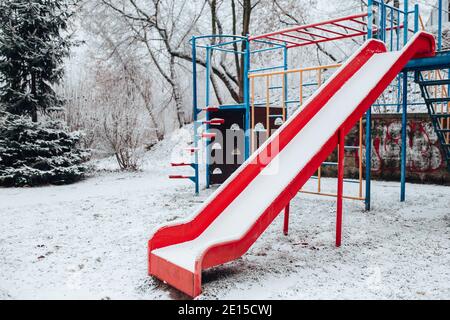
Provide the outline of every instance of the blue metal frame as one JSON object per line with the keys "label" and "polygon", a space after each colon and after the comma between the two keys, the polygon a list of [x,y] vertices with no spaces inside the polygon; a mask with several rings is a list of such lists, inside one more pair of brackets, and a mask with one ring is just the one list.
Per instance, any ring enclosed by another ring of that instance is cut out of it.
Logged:
{"label": "blue metal frame", "polygon": [[[244,101],[240,104],[224,105],[220,106],[220,110],[233,110],[246,109],[245,148],[245,158],[247,159],[250,155],[250,108],[249,85],[248,75],[250,68],[250,45],[247,37],[231,35],[206,35],[204,36],[193,36],[190,41],[192,48],[192,65],[193,97],[194,142],[194,161],[191,165],[195,172],[195,176],[188,178],[195,183],[195,191],[198,195],[200,188],[199,165],[199,156],[197,151],[200,144],[200,137],[197,130],[202,126],[205,125],[205,132],[209,131],[211,126],[198,120],[198,115],[203,112],[203,108],[199,108],[198,101],[197,64],[197,49],[205,49],[206,53],[205,70],[205,103],[204,108],[211,107],[211,82],[212,56],[214,51],[218,51],[228,53],[244,55]],[[247,44],[245,52],[224,48],[224,47],[243,42]],[[223,39],[231,38],[233,40],[225,41],[215,44],[199,44],[200,40],[216,39],[214,38]],[[205,163],[206,167],[206,188],[210,188],[211,180],[209,169],[210,165],[208,155]],[[209,139],[205,140],[205,148],[207,155],[211,152],[211,145]],[[206,113],[206,121],[211,120],[208,110]]]}
{"label": "blue metal frame", "polygon": [[[368,212],[371,208],[371,172],[372,164],[371,166],[372,152],[372,143],[371,130],[372,132],[371,113],[372,111],[370,107],[366,114],[366,139],[365,143],[366,147],[366,171],[365,175],[366,179],[365,194],[365,208]],[[368,0],[368,39],[373,38],[373,19],[374,15],[373,6],[373,0]]]}
{"label": "blue metal frame", "polygon": [[[283,94],[284,96],[283,100],[284,104],[283,108],[285,108],[286,116],[286,120],[288,117],[288,110],[286,101],[290,100],[289,99],[288,82],[288,75],[286,72],[284,75],[284,81],[285,85],[284,86],[284,90]],[[289,70],[288,69],[288,50],[286,42],[285,45],[283,49],[284,70],[285,71]]]}
{"label": "blue metal frame", "polygon": [[[211,64],[212,52],[213,48],[211,47],[207,47],[206,50],[206,71],[205,76],[206,86],[205,103],[205,107],[209,107],[210,105],[210,95],[211,73]],[[210,178],[209,167],[210,165],[208,156],[206,156],[206,188],[210,188]],[[209,155],[210,149],[209,144],[210,146],[209,140],[205,138],[205,146],[206,154]],[[210,120],[209,112],[206,112],[206,121]],[[205,131],[209,130],[210,126],[206,124],[206,129]]]}
{"label": "blue metal frame", "polygon": [[[375,37],[383,41],[387,44],[389,50],[399,50],[409,41],[409,18],[412,14],[414,18],[414,25],[413,34],[419,31],[419,6],[416,4],[413,11],[409,11],[409,1],[405,0],[402,9],[386,4],[384,0],[368,0],[368,39]],[[405,71],[403,77],[397,76],[397,104],[391,104],[397,107],[397,111],[402,110],[402,140],[401,163],[401,186],[400,197],[401,201],[405,201],[406,195],[406,155],[407,109],[408,104],[407,99],[408,77]],[[371,210],[371,170],[372,148],[372,126],[371,109],[366,113],[366,199],[365,204],[366,210]],[[375,7],[379,8],[378,24],[374,26],[374,17]],[[400,36],[401,22],[403,22],[403,43],[400,42]],[[394,44],[394,30],[396,30],[396,40]],[[388,42],[387,31],[389,31],[389,40]],[[377,30],[376,34],[374,33],[375,26]],[[402,102],[400,105],[400,97],[402,97]],[[381,105],[387,106],[387,104],[374,104]],[[404,82],[401,86],[401,78]],[[387,16],[391,17],[389,22]],[[393,18],[396,14],[396,19]]]}
{"label": "blue metal frame", "polygon": [[[197,126],[198,122],[198,111],[197,88],[197,65],[196,60],[197,60],[196,56],[197,52],[196,45],[196,38],[192,37],[191,41],[192,47],[192,70],[193,92],[193,105],[194,139],[194,149],[198,148]],[[199,192],[199,159],[198,152],[194,152],[194,160],[195,168],[194,166],[195,176],[194,174],[195,179],[191,179],[195,185],[195,192],[198,196]]]}
{"label": "blue metal frame", "polygon": [[246,112],[245,113],[245,159],[248,159],[250,156],[250,142],[251,135],[250,112],[250,99],[249,80],[249,76],[248,78],[250,67],[250,43],[247,36],[246,41],[245,39],[246,47],[244,62],[244,104]]}

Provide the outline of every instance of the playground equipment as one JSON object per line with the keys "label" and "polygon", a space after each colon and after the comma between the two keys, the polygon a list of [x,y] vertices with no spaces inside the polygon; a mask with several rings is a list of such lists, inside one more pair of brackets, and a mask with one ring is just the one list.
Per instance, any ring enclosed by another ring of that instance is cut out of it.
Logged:
{"label": "playground equipment", "polygon": [[[205,269],[231,261],[243,255],[281,211],[289,206],[291,200],[319,166],[338,145],[339,149],[339,171],[336,245],[340,247],[341,241],[344,137],[389,84],[405,66],[410,59],[433,55],[435,49],[433,36],[426,33],[419,33],[400,51],[388,52],[383,42],[376,40],[369,40],[332,78],[328,80],[306,104],[303,110],[299,110],[254,153],[211,197],[191,220],[164,227],[157,232],[149,242],[149,272],[191,296],[197,296],[201,291],[201,271]],[[276,175],[270,172],[275,169]]]}
{"label": "playground equipment", "polygon": [[[368,1],[368,12],[298,27],[278,31],[273,33],[249,37],[223,35],[200,36],[191,38],[193,62],[193,86],[194,144],[188,149],[192,154],[192,162],[171,165],[176,166],[189,166],[194,169],[192,175],[171,175],[172,179],[188,179],[194,182],[196,195],[200,192],[199,152],[203,145],[207,154],[206,163],[206,186],[223,183],[250,155],[262,142],[255,144],[255,136],[263,137],[262,131],[276,129],[295,111],[294,106],[300,107],[308,96],[304,90],[319,87],[329,75],[321,71],[335,69],[340,65],[310,67],[291,71],[288,66],[288,52],[290,48],[305,47],[314,44],[360,37],[377,38],[385,42],[389,50],[399,50],[412,35],[425,27],[419,12],[419,5],[410,8],[408,1],[404,1],[403,8],[396,8],[378,0]],[[378,101],[373,104],[377,107],[393,108],[402,113],[401,180],[400,201],[406,201],[406,166],[407,114],[408,106],[425,104],[418,102],[409,102],[407,92],[408,83],[412,80],[420,84],[416,70],[428,70],[440,77],[440,85],[436,84],[442,90],[434,90],[433,95],[438,92],[439,101],[424,98],[450,170],[449,147],[450,135],[448,131],[450,124],[448,101],[442,100],[448,98],[448,88],[444,90],[449,73],[447,68],[450,52],[440,52],[434,60],[414,60],[390,85],[396,93],[397,101],[389,103]],[[244,101],[239,104],[212,105],[211,90],[212,57],[214,52],[244,56]],[[365,129],[359,126],[360,138],[358,145],[347,146],[346,150],[358,153],[358,173],[356,179],[345,179],[346,183],[359,183],[358,195],[343,195],[348,199],[365,201],[366,211],[371,209],[371,171],[372,155],[371,110],[366,114]],[[233,125],[237,125],[241,130],[238,137],[244,150],[226,150],[227,141],[218,142],[214,141],[216,135],[208,132],[212,130],[219,131],[223,135]],[[277,65],[251,69],[251,61],[255,56],[282,50],[283,62]],[[198,98],[198,80],[197,64],[198,50],[205,50],[205,100],[202,104]],[[336,166],[336,162],[325,161],[312,178],[317,180],[317,190],[302,190],[302,192],[333,196],[337,194],[324,193],[321,187],[322,167]],[[216,163],[213,156],[215,146],[225,154],[237,152],[239,156],[234,163]],[[438,50],[442,49],[442,0],[437,0],[437,34]],[[255,101],[254,83],[257,78],[266,80],[265,100]],[[289,90],[288,81],[299,75],[299,96],[293,97]],[[315,73],[318,80],[314,83],[306,81],[306,74]],[[281,85],[270,84],[276,76],[281,77]],[[424,95],[433,87],[429,83],[421,89]],[[283,92],[278,100],[270,98],[276,92]],[[245,50],[241,52],[236,47],[245,42]],[[219,119],[220,123],[209,122],[215,118]],[[198,134],[200,127],[204,133]],[[365,143],[362,141],[365,130]],[[363,157],[367,165],[363,166]],[[205,120],[198,120],[203,115]],[[212,39],[214,44],[208,43]]]}
{"label": "playground equipment", "polygon": [[[359,183],[359,195],[346,198],[366,201],[366,208],[370,210],[371,136],[371,107],[386,88],[396,79],[399,101],[394,105],[402,111],[402,154],[401,201],[405,200],[406,154],[406,122],[409,72],[414,72],[414,78],[420,86],[440,139],[448,144],[448,116],[449,90],[444,88],[450,81],[442,76],[445,68],[450,68],[450,54],[441,51],[435,56],[435,41],[432,35],[419,31],[419,9],[417,5],[410,11],[406,0],[403,9],[395,8],[377,0],[368,0],[368,13],[360,14],[256,36],[247,37],[215,35],[192,38],[193,71],[194,145],[188,150],[193,153],[193,162],[176,164],[172,166],[191,166],[194,170],[194,176],[171,176],[176,178],[193,180],[199,193],[199,149],[204,140],[208,155],[206,175],[207,187],[220,175],[224,182],[191,219],[165,226],[157,231],[149,241],[149,273],[165,281],[192,297],[201,293],[201,274],[202,270],[233,260],[243,255],[281,211],[285,213],[284,233],[288,232],[290,201],[317,171],[318,194],[323,194],[320,185],[321,165],[335,165],[338,169],[338,181],[337,194],[324,194],[337,197],[336,245],[341,246],[343,181]],[[244,98],[242,104],[212,106],[210,92],[211,60],[213,50],[244,56]],[[287,62],[288,49],[356,37],[365,37],[369,40],[342,66],[335,65],[289,70]],[[213,127],[223,130],[227,128],[242,132],[243,150],[225,150],[241,156],[246,163],[220,167],[211,161],[210,152],[226,145],[218,145]],[[366,153],[365,196],[362,191],[362,162],[359,163],[359,180],[344,180],[344,155],[346,150],[357,151],[362,159],[362,118],[366,112]],[[205,77],[206,91],[204,106],[199,106],[197,91],[197,48],[206,49]],[[251,70],[251,56],[282,49],[283,64]],[[345,137],[357,123],[359,130],[359,146],[345,146]],[[293,76],[298,79],[298,99],[289,91]],[[303,83],[306,72],[316,72],[316,83]],[[338,161],[332,164],[325,161],[338,146]],[[304,89],[312,85],[318,89],[305,101]],[[258,96],[255,82],[262,79],[264,92]],[[199,42],[210,38],[222,39],[217,43],[204,45]],[[325,70],[337,69],[325,82]],[[245,51],[236,51],[234,45],[243,43]],[[411,16],[414,20],[413,28],[409,28]],[[439,79],[431,79],[434,74],[441,75]],[[198,120],[203,112],[206,119]],[[258,102],[256,96],[266,98]],[[277,76],[281,84],[274,82]]]}

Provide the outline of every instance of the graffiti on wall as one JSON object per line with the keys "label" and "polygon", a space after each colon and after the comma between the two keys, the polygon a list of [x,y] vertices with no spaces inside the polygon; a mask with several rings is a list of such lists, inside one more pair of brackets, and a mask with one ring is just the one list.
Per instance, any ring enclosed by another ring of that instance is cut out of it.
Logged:
{"label": "graffiti on wall", "polygon": [[[432,125],[431,121],[423,119],[408,120],[407,135],[407,160],[406,158],[407,171],[411,173],[430,173],[438,171],[445,168],[445,159],[440,147],[440,143]],[[401,130],[402,128],[400,119],[381,119],[374,121],[372,147],[372,171],[375,173],[383,173],[383,171],[398,171],[400,167],[401,141]],[[358,163],[358,153],[355,153],[355,163]],[[365,166],[365,148],[364,146],[363,159],[363,163]]]}
{"label": "graffiti on wall", "polygon": [[[408,119],[407,136],[407,155],[406,159],[407,173],[407,179],[410,181],[416,181],[436,183],[450,183],[450,175],[446,168],[445,158],[431,120],[427,114],[414,114]],[[398,180],[400,174],[400,158],[402,141],[401,138],[401,115],[397,114],[385,114],[381,115],[374,115],[372,126],[372,173],[374,178]],[[346,174],[352,177],[357,177],[358,173],[359,153],[350,151],[346,155]],[[359,132],[357,127],[349,133],[348,138],[347,145],[359,146]],[[362,155],[363,167],[365,167],[365,145],[363,145],[363,151]],[[335,153],[332,158],[336,158]],[[362,141],[365,142],[365,136]]]}

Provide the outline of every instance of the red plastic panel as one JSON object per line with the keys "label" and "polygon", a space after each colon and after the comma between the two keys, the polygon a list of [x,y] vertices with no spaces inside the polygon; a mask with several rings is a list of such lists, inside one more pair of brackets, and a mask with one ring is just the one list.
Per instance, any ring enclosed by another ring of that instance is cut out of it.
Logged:
{"label": "red plastic panel", "polygon": [[152,271],[151,274],[157,278],[167,283],[181,291],[190,296],[198,296],[201,292],[199,286],[195,287],[196,282],[201,284],[201,280],[195,280],[196,275],[195,274],[172,263],[155,255],[152,255],[149,251],[150,260],[150,264],[149,266]]}

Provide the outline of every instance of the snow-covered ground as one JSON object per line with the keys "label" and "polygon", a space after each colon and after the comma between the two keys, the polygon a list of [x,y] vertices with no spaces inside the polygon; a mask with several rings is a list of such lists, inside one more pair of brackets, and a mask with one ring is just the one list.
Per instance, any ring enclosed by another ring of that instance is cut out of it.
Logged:
{"label": "snow-covered ground", "polygon": [[[373,211],[366,213],[361,202],[345,201],[343,248],[334,248],[335,199],[301,194],[293,201],[290,233],[287,237],[282,234],[282,215],[278,218],[242,259],[205,272],[202,299],[242,299],[246,298],[277,299],[316,299],[387,298],[450,299],[450,211],[449,204],[450,188],[430,185],[408,185],[408,198],[406,203],[399,203],[399,187],[397,183],[375,182],[373,186]],[[200,197],[194,197],[192,186],[188,181],[168,181],[168,163],[174,144],[165,143],[146,156],[143,173],[100,173],[82,182],[68,186],[53,186],[30,189],[0,189],[0,298],[7,299],[67,298],[116,299],[185,299],[184,295],[164,284],[147,276],[147,241],[154,228],[163,223],[190,215],[212,191],[204,191]],[[326,179],[323,183],[325,190],[335,188],[335,179]],[[102,162],[103,168],[114,165]],[[315,188],[313,180],[308,188]]]}

